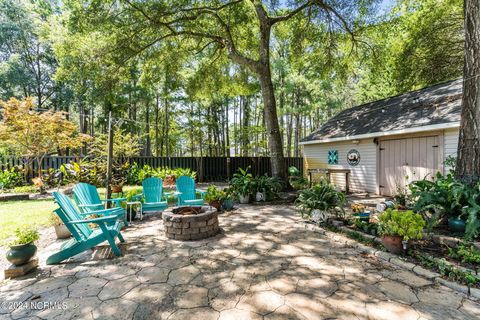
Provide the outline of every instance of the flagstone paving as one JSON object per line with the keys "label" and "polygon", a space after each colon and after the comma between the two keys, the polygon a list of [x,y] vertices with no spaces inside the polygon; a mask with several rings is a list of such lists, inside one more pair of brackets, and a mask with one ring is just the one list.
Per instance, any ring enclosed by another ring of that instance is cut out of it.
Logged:
{"label": "flagstone paving", "polygon": [[45,266],[45,258],[58,243],[40,254],[41,267],[37,273],[25,279],[7,281],[0,289],[0,319],[203,319],[416,319],[479,319],[480,305],[466,296],[405,270],[386,263],[374,256],[358,252],[354,246],[333,240],[324,234],[306,229],[294,210],[285,206],[243,206],[235,211],[219,216],[223,233],[215,237],[196,242],[179,242],[164,238],[161,218],[152,217],[136,223],[122,232],[127,241],[124,257],[94,261],[88,252],[67,263],[55,266]]}

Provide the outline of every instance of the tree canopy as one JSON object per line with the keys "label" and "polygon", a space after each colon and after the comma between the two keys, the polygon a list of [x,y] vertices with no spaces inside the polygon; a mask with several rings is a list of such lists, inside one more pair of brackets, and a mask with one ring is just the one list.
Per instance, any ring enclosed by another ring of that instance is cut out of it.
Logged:
{"label": "tree canopy", "polygon": [[[0,99],[29,97],[37,110],[64,111],[68,119],[78,124],[80,132],[101,138],[107,129],[107,116],[111,110],[116,130],[127,133],[141,145],[134,152],[143,155],[172,156],[230,156],[234,155],[269,156],[276,153],[282,156],[301,156],[300,140],[342,109],[361,103],[461,77],[463,61],[463,0],[344,1],[340,0],[269,1],[249,0],[154,0],[144,1],[130,0],[90,1],[84,0],[52,1],[0,0]],[[78,149],[84,153],[91,149],[86,147]]]}

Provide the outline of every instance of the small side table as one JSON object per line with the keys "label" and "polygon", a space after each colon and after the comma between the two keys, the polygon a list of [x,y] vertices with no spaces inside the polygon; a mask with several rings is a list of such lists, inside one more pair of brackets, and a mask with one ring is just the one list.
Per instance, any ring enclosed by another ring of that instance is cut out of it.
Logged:
{"label": "small side table", "polygon": [[[126,215],[129,211],[130,217],[130,223],[132,223],[132,216],[133,206],[136,205],[140,205],[140,220],[143,220],[143,213],[142,206],[142,202],[138,201],[127,201],[126,204]],[[128,210],[128,209],[130,205],[130,210]]]}

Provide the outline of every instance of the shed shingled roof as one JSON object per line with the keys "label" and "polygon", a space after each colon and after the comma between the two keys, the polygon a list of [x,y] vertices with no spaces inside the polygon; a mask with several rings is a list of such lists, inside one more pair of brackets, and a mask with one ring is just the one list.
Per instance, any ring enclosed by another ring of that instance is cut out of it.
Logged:
{"label": "shed shingled roof", "polygon": [[304,138],[302,142],[354,136],[365,134],[379,133],[425,126],[451,123],[460,121],[463,80],[459,79],[439,84],[415,91],[353,107],[340,112],[311,134]]}

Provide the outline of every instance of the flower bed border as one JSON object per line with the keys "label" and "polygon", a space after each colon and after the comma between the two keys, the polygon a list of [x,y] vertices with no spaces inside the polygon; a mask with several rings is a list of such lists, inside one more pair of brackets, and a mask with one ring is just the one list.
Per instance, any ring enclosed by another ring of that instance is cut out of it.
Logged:
{"label": "flower bed border", "polygon": [[319,226],[303,221],[304,228],[311,231],[320,232],[332,240],[338,242],[352,246],[361,253],[366,253],[371,254],[378,258],[396,266],[413,272],[417,275],[428,279],[435,283],[443,285],[453,290],[467,295],[473,300],[480,301],[480,289],[476,288],[468,288],[467,286],[451,281],[444,279],[439,273],[426,269],[420,265],[407,261],[401,257],[363,244],[342,234],[345,233],[355,233],[375,243],[381,244],[380,238],[343,226],[336,226],[337,229],[341,231],[340,233],[327,230]]}

